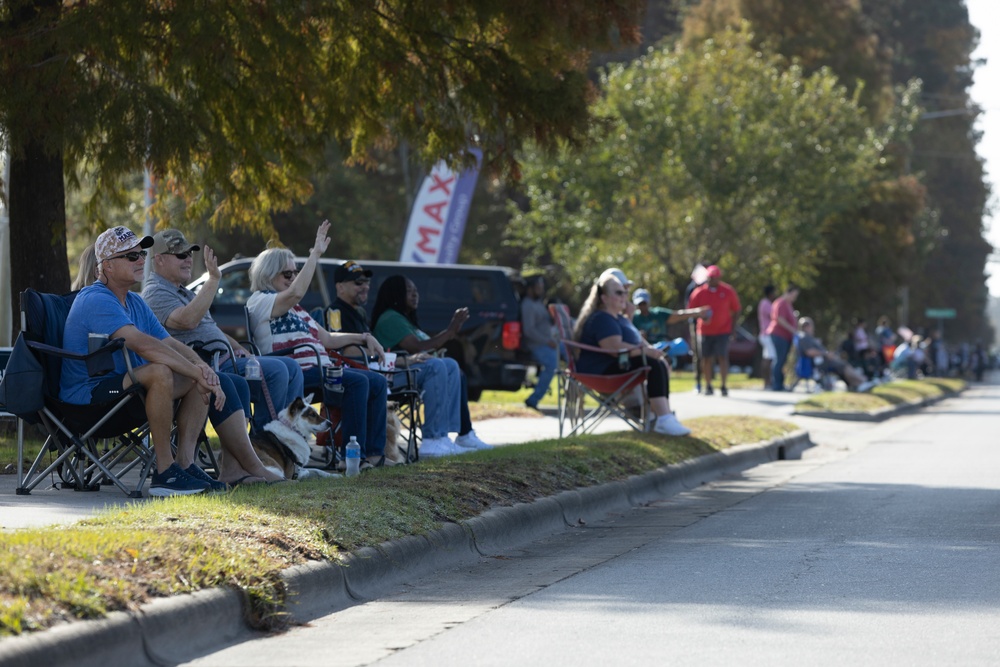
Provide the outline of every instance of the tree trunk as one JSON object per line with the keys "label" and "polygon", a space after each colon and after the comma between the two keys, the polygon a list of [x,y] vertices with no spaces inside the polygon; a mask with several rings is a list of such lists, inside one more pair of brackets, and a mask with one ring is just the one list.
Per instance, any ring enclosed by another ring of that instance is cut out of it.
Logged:
{"label": "tree trunk", "polygon": [[31,142],[20,150],[13,150],[11,157],[9,202],[11,262],[11,301],[14,312],[14,337],[20,330],[20,293],[29,287],[41,291],[61,294],[69,291],[70,283],[66,238],[65,195],[61,153],[51,154],[44,150],[40,143]]}

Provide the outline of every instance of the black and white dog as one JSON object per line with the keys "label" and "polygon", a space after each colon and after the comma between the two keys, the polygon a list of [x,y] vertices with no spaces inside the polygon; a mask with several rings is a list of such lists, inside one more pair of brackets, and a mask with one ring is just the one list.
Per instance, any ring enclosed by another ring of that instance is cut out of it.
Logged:
{"label": "black and white dog", "polygon": [[265,467],[289,479],[305,479],[325,477],[340,477],[337,473],[310,467],[310,462],[322,461],[331,458],[328,448],[316,445],[315,434],[327,430],[331,425],[311,406],[312,396],[295,398],[290,405],[279,413],[278,418],[264,426],[264,432],[251,437],[252,446]]}

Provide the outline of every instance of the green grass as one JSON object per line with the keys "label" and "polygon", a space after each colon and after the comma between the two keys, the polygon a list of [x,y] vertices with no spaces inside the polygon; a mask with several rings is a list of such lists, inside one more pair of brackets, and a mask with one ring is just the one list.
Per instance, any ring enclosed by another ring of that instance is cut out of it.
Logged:
{"label": "green grass", "polygon": [[964,380],[952,378],[928,378],[919,380],[898,380],[874,387],[870,392],[862,393],[836,392],[825,392],[816,394],[796,405],[797,410],[822,410],[841,413],[848,412],[869,412],[893,406],[907,404],[927,398],[931,398],[960,391],[967,385]]}
{"label": "green grass", "polygon": [[339,554],[407,535],[430,532],[441,523],[466,520],[490,508],[529,501],[562,491],[617,480],[737,444],[766,440],[795,430],[793,424],[759,418],[726,416],[689,420],[695,436],[674,438],[628,432],[543,441],[373,471],[352,479],[334,479],[241,488],[228,494],[154,500],[127,504],[71,526],[0,533],[0,637],[42,629],[65,620],[98,617],[112,610],[134,609],[148,599],[217,586],[232,586],[246,592],[257,627],[279,628],[284,619],[280,612],[283,596],[279,575],[286,567],[312,560],[337,559]]}

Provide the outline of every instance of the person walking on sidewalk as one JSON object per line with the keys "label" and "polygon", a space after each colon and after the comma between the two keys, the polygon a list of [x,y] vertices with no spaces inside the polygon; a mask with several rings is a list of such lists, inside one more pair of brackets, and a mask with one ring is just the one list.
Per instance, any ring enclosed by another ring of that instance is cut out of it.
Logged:
{"label": "person walking on sidewalk", "polygon": [[534,410],[539,410],[538,405],[540,401],[547,393],[558,364],[557,350],[559,345],[553,332],[553,323],[543,300],[546,287],[543,275],[536,275],[527,278],[525,296],[521,303],[522,341],[539,365],[539,371],[536,385],[533,392],[525,401],[525,405]]}
{"label": "person walking on sidewalk", "polygon": [[772,368],[775,357],[775,351],[771,338],[766,332],[771,320],[773,305],[776,290],[774,286],[769,284],[764,289],[764,294],[758,304],[758,339],[761,346],[762,356],[760,370],[760,375],[763,380],[765,391],[772,387]]}
{"label": "person walking on sidewalk", "polygon": [[790,284],[786,290],[772,305],[771,321],[766,331],[770,337],[775,349],[775,358],[772,373],[772,391],[785,391],[784,376],[784,367],[797,330],[795,311],[793,305],[799,294],[800,290],[797,285]]}
{"label": "person walking on sidewalk", "polygon": [[729,342],[733,329],[734,319],[741,309],[741,304],[736,290],[730,285],[721,281],[721,269],[715,265],[710,265],[706,271],[708,282],[693,291],[689,303],[689,308],[710,307],[710,312],[696,323],[701,354],[702,372],[704,379],[704,395],[713,395],[713,369],[716,359],[719,365],[722,397],[728,395],[727,381],[729,368],[728,353]]}

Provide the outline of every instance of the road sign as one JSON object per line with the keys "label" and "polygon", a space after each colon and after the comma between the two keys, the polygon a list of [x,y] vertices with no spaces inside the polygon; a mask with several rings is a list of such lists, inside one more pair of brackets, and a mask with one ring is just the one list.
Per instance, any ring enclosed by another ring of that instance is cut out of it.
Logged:
{"label": "road sign", "polygon": [[956,309],[940,308],[928,308],[924,311],[927,318],[947,319],[952,319],[956,318]]}

